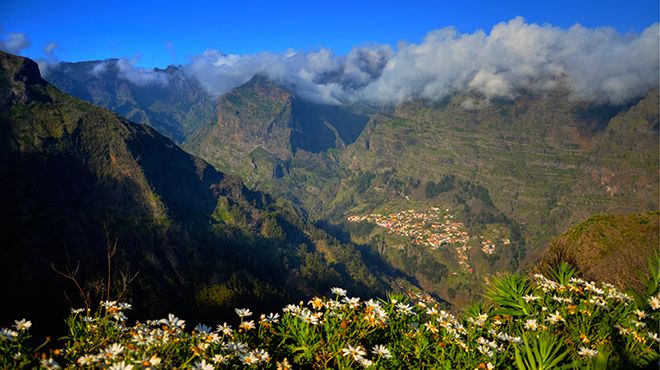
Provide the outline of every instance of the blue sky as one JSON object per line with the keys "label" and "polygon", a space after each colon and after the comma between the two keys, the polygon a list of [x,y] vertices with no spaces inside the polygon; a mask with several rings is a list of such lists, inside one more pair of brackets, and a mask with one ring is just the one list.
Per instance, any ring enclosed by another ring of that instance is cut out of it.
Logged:
{"label": "blue sky", "polygon": [[599,1],[414,1],[267,1],[217,1],[206,3],[191,1],[166,2],[132,1],[61,1],[5,0],[0,2],[0,26],[4,35],[11,32],[23,32],[29,37],[30,47],[21,54],[35,58],[43,57],[43,48],[50,42],[57,43],[56,55],[61,60],[74,61],[120,57],[138,57],[138,65],[149,67],[188,62],[189,58],[211,48],[226,53],[241,54],[292,49],[306,51],[326,47],[341,55],[346,53],[354,46],[372,43],[396,45],[398,41],[420,42],[428,31],[453,25],[461,32],[469,33],[479,29],[489,31],[493,25],[522,15],[529,23],[550,24],[564,28],[579,23],[589,28],[609,26],[623,33],[640,32],[659,19],[658,0]]}

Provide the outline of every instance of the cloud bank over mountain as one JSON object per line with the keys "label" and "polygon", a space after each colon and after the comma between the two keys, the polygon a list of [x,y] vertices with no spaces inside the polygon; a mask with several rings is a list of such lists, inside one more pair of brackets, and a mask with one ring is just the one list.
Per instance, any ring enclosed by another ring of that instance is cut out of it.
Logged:
{"label": "cloud bank over mountain", "polygon": [[123,58],[121,59],[114,59],[106,60],[96,65],[91,69],[90,73],[97,76],[110,72],[115,73],[121,78],[125,79],[139,86],[144,86],[153,84],[165,86],[170,82],[167,74],[159,70],[143,68],[136,66],[137,58],[129,59]]}
{"label": "cloud bank over mountain", "polygon": [[650,88],[657,87],[659,65],[658,24],[651,25],[640,35],[620,35],[611,28],[589,29],[576,25],[567,30],[545,25],[527,24],[520,18],[496,25],[489,34],[480,31],[472,34],[461,34],[450,27],[432,32],[419,44],[400,44],[397,51],[384,68],[382,75],[359,92],[365,99],[388,103],[397,103],[418,97],[433,100],[437,100],[457,91],[470,90],[480,93],[488,99],[497,98],[513,98],[522,91],[544,92],[565,84],[574,99],[589,102],[618,104],[643,94]]}
{"label": "cloud bank over mountain", "polygon": [[[660,24],[653,24],[640,34],[622,34],[611,28],[591,29],[576,25],[568,29],[530,23],[519,17],[496,25],[488,32],[461,33],[451,27],[432,31],[419,43],[400,43],[394,48],[388,45],[367,45],[353,48],[346,56],[338,56],[328,49],[308,52],[288,51],[283,53],[227,54],[211,49],[191,58],[183,69],[195,77],[212,95],[221,95],[246,82],[258,73],[288,87],[302,97],[318,102],[333,104],[345,102],[365,101],[374,104],[395,104],[419,98],[437,101],[457,92],[473,92],[486,102],[493,99],[511,99],[528,92],[543,93],[560,87],[566,89],[572,99],[599,104],[621,104],[643,95],[650,89],[658,86],[660,65]],[[153,84],[167,85],[167,76],[164,72],[136,67],[135,60],[120,59],[117,63],[120,76],[140,85]],[[106,66],[100,65],[97,72],[103,71]]]}
{"label": "cloud bank over mountain", "polygon": [[601,104],[619,104],[640,96],[658,84],[659,58],[659,24],[648,27],[642,34],[622,35],[613,29],[605,28],[590,29],[576,25],[567,30],[552,26],[526,23],[521,17],[495,25],[489,34],[480,31],[465,35],[452,28],[445,28],[429,32],[421,43],[400,43],[394,51],[389,45],[374,45],[355,48],[345,57],[335,56],[331,51],[324,49],[313,52],[264,53],[251,55],[227,55],[211,49],[193,59],[187,68],[212,93],[221,94],[259,74],[291,87],[300,95],[313,100],[331,103],[360,100],[383,104],[394,104],[418,98],[436,101],[456,92],[469,91],[477,93],[487,100],[499,98],[513,98],[524,92],[545,92],[561,86],[568,89],[573,99]]}

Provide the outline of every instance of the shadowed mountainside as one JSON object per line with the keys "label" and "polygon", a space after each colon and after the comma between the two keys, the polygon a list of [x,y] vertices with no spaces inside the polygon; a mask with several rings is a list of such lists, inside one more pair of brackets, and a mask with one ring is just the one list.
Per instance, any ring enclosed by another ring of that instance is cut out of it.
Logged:
{"label": "shadowed mountainside", "polygon": [[[369,296],[384,291],[386,277],[368,268],[357,250],[352,246],[338,241],[310,224],[290,205],[246,188],[239,178],[219,173],[205,162],[188,154],[148,126],[135,124],[106,110],[64,94],[41,78],[36,62],[0,52],[0,178],[0,231],[3,241],[0,251],[0,274],[5,299],[13,304],[3,310],[3,320],[27,315],[44,326],[57,325],[69,300],[76,305],[82,304],[73,283],[54,271],[74,272],[82,289],[94,300],[105,296],[108,282],[111,286],[111,297],[121,293],[124,277],[138,274],[122,298],[133,302],[139,315],[162,315],[174,311],[199,320],[229,313],[237,305],[254,305],[255,299],[263,309],[280,306],[283,302],[326,291],[336,284]],[[117,249],[111,261],[112,269],[107,271],[107,246],[116,243]],[[49,302],[50,310],[42,310],[43,302]]]}

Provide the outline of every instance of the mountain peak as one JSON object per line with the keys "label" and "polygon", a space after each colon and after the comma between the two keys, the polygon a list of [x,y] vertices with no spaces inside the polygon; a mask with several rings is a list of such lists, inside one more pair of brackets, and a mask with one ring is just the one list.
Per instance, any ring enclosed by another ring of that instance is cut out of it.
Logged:
{"label": "mountain peak", "polygon": [[34,87],[44,86],[48,83],[41,78],[40,70],[36,62],[26,58],[0,51],[0,67],[2,72],[0,75],[0,84],[10,87],[10,89],[3,89],[0,99],[0,104],[6,104],[10,101],[15,100],[31,100],[39,96],[43,95],[34,89]]}
{"label": "mountain peak", "polygon": [[279,87],[267,76],[263,74],[256,74],[252,76],[252,78],[244,85],[250,85],[252,86],[257,85],[261,85],[274,86]]}
{"label": "mountain peak", "polygon": [[153,69],[155,73],[156,72],[160,72],[168,74],[172,74],[176,73],[180,70],[181,66],[179,65],[168,65],[167,67],[163,69],[157,67]]}
{"label": "mountain peak", "polygon": [[0,62],[5,73],[5,77],[10,77],[15,81],[20,81],[27,85],[33,85],[35,84],[44,85],[47,83],[41,77],[40,71],[37,63],[29,59],[0,51]]}
{"label": "mountain peak", "polygon": [[233,90],[230,94],[235,93],[243,94],[248,91],[252,91],[262,98],[266,98],[275,102],[281,103],[285,103],[289,101],[293,98],[293,94],[285,88],[279,85],[269,78],[261,74],[256,74],[246,83]]}

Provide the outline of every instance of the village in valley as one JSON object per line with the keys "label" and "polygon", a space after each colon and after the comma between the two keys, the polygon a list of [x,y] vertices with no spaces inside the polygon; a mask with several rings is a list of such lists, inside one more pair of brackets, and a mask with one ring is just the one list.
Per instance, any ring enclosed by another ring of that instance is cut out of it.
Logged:
{"label": "village in valley", "polygon": [[[443,210],[435,206],[423,211],[412,209],[386,214],[374,213],[362,216],[352,215],[347,217],[348,222],[367,222],[372,223],[384,229],[387,233],[408,238],[412,244],[436,250],[442,247],[454,247],[459,265],[469,272],[473,272],[467,252],[472,248],[468,243],[472,238],[467,231],[463,223],[456,220],[456,216],[451,213],[449,209]],[[497,250],[497,243],[480,235],[482,252],[486,255],[494,255]],[[510,239],[501,237],[501,246],[510,245]]]}

